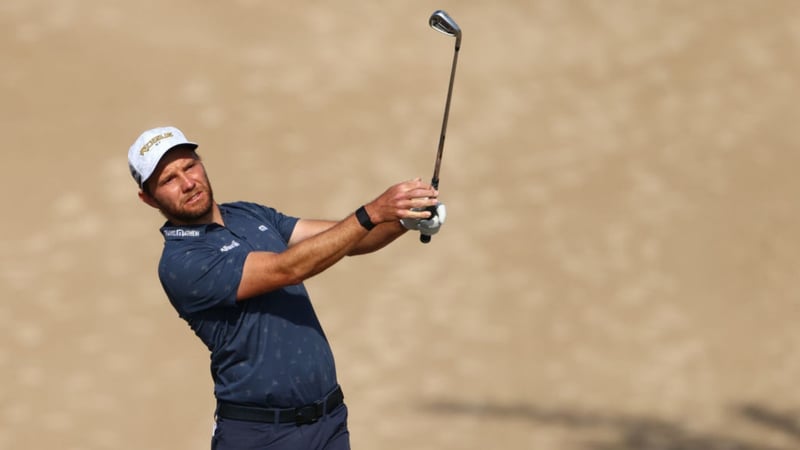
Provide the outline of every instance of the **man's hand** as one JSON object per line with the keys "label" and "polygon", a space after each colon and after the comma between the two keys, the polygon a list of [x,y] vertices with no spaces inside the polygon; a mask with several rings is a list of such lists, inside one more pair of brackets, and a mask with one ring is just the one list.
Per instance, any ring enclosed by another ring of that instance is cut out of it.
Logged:
{"label": "man's hand", "polygon": [[376,224],[387,222],[395,222],[401,219],[415,219],[422,220],[431,218],[431,213],[427,211],[428,207],[436,206],[438,193],[430,184],[423,182],[419,178],[396,184],[388,189],[376,199],[364,206],[372,222]]}
{"label": "man's hand", "polygon": [[446,219],[446,206],[442,203],[438,203],[435,208],[436,212],[430,219],[421,219],[405,218],[400,220],[401,224],[408,230],[420,231],[421,234],[430,236],[438,233],[441,227],[444,223]]}

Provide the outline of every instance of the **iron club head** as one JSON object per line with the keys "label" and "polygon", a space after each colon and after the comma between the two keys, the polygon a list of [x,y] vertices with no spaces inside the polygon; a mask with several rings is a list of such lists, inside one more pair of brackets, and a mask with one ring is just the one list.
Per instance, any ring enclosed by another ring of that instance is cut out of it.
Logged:
{"label": "iron club head", "polygon": [[432,28],[442,33],[451,36],[455,36],[459,41],[461,37],[461,29],[453,19],[443,10],[437,10],[430,16],[429,23]]}

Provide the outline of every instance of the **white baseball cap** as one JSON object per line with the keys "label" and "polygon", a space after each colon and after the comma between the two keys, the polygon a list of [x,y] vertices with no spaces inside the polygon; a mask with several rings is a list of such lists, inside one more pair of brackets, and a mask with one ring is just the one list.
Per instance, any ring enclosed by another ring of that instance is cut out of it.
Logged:
{"label": "white baseball cap", "polygon": [[136,140],[130,148],[128,154],[129,167],[132,175],[141,189],[153,173],[162,157],[170,150],[178,146],[187,146],[194,150],[199,146],[195,143],[188,141],[183,133],[175,127],[168,126],[150,129],[142,133]]}

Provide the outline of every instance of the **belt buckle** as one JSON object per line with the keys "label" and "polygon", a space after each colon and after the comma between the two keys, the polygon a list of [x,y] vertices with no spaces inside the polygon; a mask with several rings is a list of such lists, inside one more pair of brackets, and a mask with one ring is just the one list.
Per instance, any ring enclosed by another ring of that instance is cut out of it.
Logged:
{"label": "belt buckle", "polygon": [[313,404],[309,405],[295,409],[295,422],[297,425],[310,424],[316,422],[321,414],[318,413],[318,410],[321,405]]}

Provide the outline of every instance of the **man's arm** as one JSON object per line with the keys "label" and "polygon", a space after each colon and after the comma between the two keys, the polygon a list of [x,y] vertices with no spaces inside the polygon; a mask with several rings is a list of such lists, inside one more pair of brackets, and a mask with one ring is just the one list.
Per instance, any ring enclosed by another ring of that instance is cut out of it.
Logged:
{"label": "man's arm", "polygon": [[[380,223],[358,242],[346,256],[353,256],[374,252],[384,247],[408,231],[399,221]],[[337,224],[337,222],[331,221],[302,219],[297,222],[289,243],[290,247],[294,245],[329,229]]]}
{"label": "man's arm", "polygon": [[299,221],[289,241],[290,247],[282,253],[262,252],[251,252],[245,260],[242,277],[237,292],[237,300],[244,300],[282,287],[299,283],[323,271],[349,254],[373,250],[387,244],[404,232],[398,221],[403,218],[427,218],[431,214],[423,209],[437,203],[437,192],[428,184],[418,179],[393,185],[380,196],[365,206],[370,219],[377,226],[369,232],[360,224],[354,214],[337,223],[322,221]]}
{"label": "man's arm", "polygon": [[374,252],[384,247],[408,231],[398,220],[396,221],[383,223],[378,225],[365,236],[348,254],[348,256],[354,256]]}

